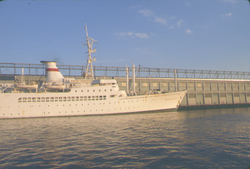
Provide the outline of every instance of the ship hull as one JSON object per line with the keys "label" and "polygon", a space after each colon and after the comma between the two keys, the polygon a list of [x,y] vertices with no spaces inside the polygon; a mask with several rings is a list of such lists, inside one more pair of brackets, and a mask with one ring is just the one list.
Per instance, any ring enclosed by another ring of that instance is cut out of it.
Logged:
{"label": "ship hull", "polygon": [[90,93],[82,95],[78,92],[74,93],[9,93],[0,93],[0,119],[11,118],[23,118],[46,117],[75,116],[94,115],[115,114],[144,112],[166,110],[170,110],[177,109],[185,95],[186,91],[181,92],[177,92],[161,94],[148,95],[132,96],[120,97],[116,95],[105,95],[105,93]]}

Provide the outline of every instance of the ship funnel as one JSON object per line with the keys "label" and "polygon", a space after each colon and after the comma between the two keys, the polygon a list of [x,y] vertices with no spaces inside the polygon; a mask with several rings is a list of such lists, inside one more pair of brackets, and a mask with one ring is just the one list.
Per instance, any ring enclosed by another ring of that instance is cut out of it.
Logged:
{"label": "ship funnel", "polygon": [[46,82],[50,82],[58,84],[63,84],[64,82],[64,78],[60,71],[59,70],[56,65],[58,63],[54,61],[41,61],[41,63],[43,63],[46,67]]}

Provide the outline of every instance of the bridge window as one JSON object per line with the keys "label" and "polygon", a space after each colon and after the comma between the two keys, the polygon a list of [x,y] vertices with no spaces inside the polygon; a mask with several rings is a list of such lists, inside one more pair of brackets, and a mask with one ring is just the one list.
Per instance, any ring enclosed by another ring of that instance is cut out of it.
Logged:
{"label": "bridge window", "polygon": [[19,97],[18,102],[22,102],[22,98],[20,98]]}
{"label": "bridge window", "polygon": [[54,97],[50,97],[50,102],[54,102]]}
{"label": "bridge window", "polygon": [[32,97],[32,102],[36,102],[36,97]]}
{"label": "bridge window", "polygon": [[42,97],[41,100],[41,102],[45,102],[45,97]]}

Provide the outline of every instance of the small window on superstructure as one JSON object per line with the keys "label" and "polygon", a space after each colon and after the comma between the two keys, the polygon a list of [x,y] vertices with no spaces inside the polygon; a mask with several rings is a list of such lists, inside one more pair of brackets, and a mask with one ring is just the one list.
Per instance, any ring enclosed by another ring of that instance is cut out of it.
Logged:
{"label": "small window on superstructure", "polygon": [[83,92],[83,90],[80,91]]}
{"label": "small window on superstructure", "polygon": [[83,101],[83,96],[80,96],[80,101]]}
{"label": "small window on superstructure", "polygon": [[40,97],[37,97],[37,102],[40,102]]}
{"label": "small window on superstructure", "polygon": [[79,97],[77,95],[76,100],[77,101],[79,101]]}
{"label": "small window on superstructure", "polygon": [[101,92],[101,90],[98,91]]}
{"label": "small window on superstructure", "polygon": [[89,92],[89,90],[86,91]]}
{"label": "small window on superstructure", "polygon": [[106,96],[107,95],[103,96],[103,100],[106,100]]}
{"label": "small window on superstructure", "polygon": [[58,102],[58,97],[55,97],[55,102]]}
{"label": "small window on superstructure", "polygon": [[36,97],[32,97],[32,102],[36,102]]}
{"label": "small window on superstructure", "polygon": [[18,102],[22,102],[22,98],[20,98],[19,97]]}
{"label": "small window on superstructure", "polygon": [[112,89],[109,90],[112,91]]}
{"label": "small window on superstructure", "polygon": [[74,91],[77,92],[77,90]]}
{"label": "small window on superstructure", "polygon": [[28,102],[31,102],[31,97],[28,97]]}
{"label": "small window on superstructure", "polygon": [[95,96],[92,96],[92,101],[96,100],[95,99]]}
{"label": "small window on superstructure", "polygon": [[95,90],[92,91],[95,92]]}
{"label": "small window on superstructure", "polygon": [[63,97],[63,101],[66,101],[66,97]]}
{"label": "small window on superstructure", "polygon": [[96,100],[99,100],[99,96],[96,96]]}
{"label": "small window on superstructure", "polygon": [[46,102],[49,102],[49,97],[46,97]]}
{"label": "small window on superstructure", "polygon": [[106,92],[106,88],[104,91]]}
{"label": "small window on superstructure", "polygon": [[88,96],[88,101],[92,100],[91,99],[91,96]]}
{"label": "small window on superstructure", "polygon": [[104,99],[102,98],[104,97],[100,96],[100,100]]}
{"label": "small window on superstructure", "polygon": [[84,101],[87,101],[87,96],[84,96]]}
{"label": "small window on superstructure", "polygon": [[41,100],[41,102],[45,102],[45,97],[42,97]]}
{"label": "small window on superstructure", "polygon": [[75,101],[75,97],[72,97],[72,101]]}
{"label": "small window on superstructure", "polygon": [[110,95],[110,98],[112,98],[116,97],[116,95]]}
{"label": "small window on superstructure", "polygon": [[59,97],[59,102],[62,102],[62,97]]}
{"label": "small window on superstructure", "polygon": [[54,102],[54,97],[50,97],[50,102]]}
{"label": "small window on superstructure", "polygon": [[67,97],[67,101],[71,101],[71,97]]}

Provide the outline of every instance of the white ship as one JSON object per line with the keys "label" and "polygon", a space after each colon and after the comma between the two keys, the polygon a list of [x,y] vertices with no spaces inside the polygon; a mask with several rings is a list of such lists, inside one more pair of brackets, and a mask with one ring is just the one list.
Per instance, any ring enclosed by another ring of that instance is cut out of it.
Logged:
{"label": "white ship", "polygon": [[[116,80],[112,79],[103,79],[95,80],[93,75],[92,62],[96,60],[91,58],[91,53],[95,52],[92,47],[95,40],[89,37],[88,38],[87,28],[85,25],[87,40],[88,52],[89,56],[88,58],[87,69],[85,70],[84,79],[80,80],[69,79],[65,79],[58,69],[55,61],[41,61],[46,67],[46,78],[44,83],[39,87],[36,85],[26,85],[23,83],[19,83],[15,84],[10,87],[2,87],[0,94],[0,118],[20,118],[43,117],[74,116],[92,115],[111,114],[130,113],[154,111],[177,109],[185,95],[187,91],[142,95],[135,95],[135,88],[132,95],[128,95],[125,91],[119,90],[119,88]],[[133,82],[135,82],[135,68],[133,65]]]}

